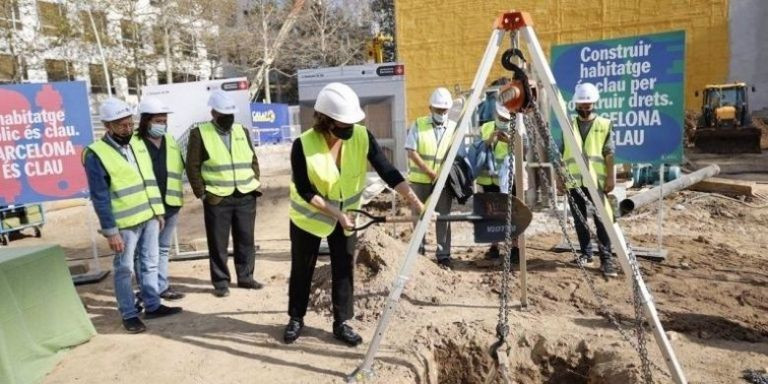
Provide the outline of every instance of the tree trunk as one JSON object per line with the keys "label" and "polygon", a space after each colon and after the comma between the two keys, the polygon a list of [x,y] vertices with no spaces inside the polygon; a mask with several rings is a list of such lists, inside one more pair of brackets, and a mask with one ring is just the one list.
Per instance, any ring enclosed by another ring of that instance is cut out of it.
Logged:
{"label": "tree trunk", "polygon": [[292,8],[285,20],[277,36],[274,40],[271,48],[268,49],[269,55],[263,58],[262,64],[260,64],[254,77],[251,82],[250,93],[251,100],[254,101],[266,81],[264,76],[269,73],[269,69],[275,58],[276,52],[278,52],[289,32],[293,27],[297,19],[299,14],[303,8],[305,0],[294,0]]}

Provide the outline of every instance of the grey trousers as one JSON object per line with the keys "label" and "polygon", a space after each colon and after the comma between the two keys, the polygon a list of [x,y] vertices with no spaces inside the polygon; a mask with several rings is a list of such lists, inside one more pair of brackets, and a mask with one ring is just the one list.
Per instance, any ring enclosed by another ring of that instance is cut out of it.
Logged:
{"label": "grey trousers", "polygon": [[[436,238],[438,246],[436,256],[438,260],[446,259],[450,257],[451,249],[451,230],[450,223],[445,221],[438,221],[436,224]],[[440,196],[436,206],[436,212],[441,215],[447,215],[451,213],[452,197],[447,188],[444,188]],[[430,196],[432,192],[432,184],[427,184],[410,182],[411,187],[422,202],[426,204],[426,201]]]}

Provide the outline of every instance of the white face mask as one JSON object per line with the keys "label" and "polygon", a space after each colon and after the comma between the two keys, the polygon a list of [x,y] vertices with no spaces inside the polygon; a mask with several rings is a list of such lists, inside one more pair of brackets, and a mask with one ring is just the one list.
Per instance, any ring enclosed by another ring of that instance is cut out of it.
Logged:
{"label": "white face mask", "polygon": [[164,136],[166,132],[167,126],[166,124],[152,123],[151,122],[148,132],[150,136],[154,138],[158,138]]}
{"label": "white face mask", "polygon": [[446,114],[442,114],[432,113],[432,117],[433,121],[439,125],[442,125],[447,119],[447,112]]}
{"label": "white face mask", "polygon": [[511,125],[511,121],[502,122],[500,119],[496,118],[495,120],[495,124],[498,129],[506,131],[509,130],[509,129]]}

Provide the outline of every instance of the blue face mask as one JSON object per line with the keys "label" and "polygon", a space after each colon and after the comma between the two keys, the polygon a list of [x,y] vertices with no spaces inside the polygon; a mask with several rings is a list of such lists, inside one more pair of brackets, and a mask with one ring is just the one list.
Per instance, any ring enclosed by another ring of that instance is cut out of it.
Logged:
{"label": "blue face mask", "polygon": [[504,122],[497,118],[495,122],[496,127],[500,130],[507,131],[509,130],[511,125],[511,121],[508,121]]}
{"label": "blue face mask", "polygon": [[150,136],[154,138],[158,138],[164,136],[166,133],[167,125],[165,124],[151,123],[148,132]]}

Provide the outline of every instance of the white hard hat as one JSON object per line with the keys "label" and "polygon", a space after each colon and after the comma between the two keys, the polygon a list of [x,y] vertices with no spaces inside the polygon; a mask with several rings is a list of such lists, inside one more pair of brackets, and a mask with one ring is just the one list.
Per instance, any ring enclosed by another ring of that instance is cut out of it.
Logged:
{"label": "white hard hat", "polygon": [[504,105],[497,101],[495,104],[495,108],[497,116],[507,119],[507,120],[511,120],[511,115],[509,111]]}
{"label": "white hard hat", "polygon": [[581,83],[577,84],[572,101],[575,103],[594,103],[598,101],[600,97],[599,92],[595,85],[591,83]]}
{"label": "white hard hat", "polygon": [[139,114],[167,114],[172,113],[169,107],[159,99],[151,96],[147,96],[142,98],[141,102],[139,103],[138,110]]}
{"label": "white hard hat", "polygon": [[101,122],[112,122],[133,115],[131,107],[123,101],[113,97],[110,97],[101,104],[99,109]]}
{"label": "white hard hat", "polygon": [[356,93],[348,86],[342,83],[335,82],[328,84],[322,88],[318,95],[314,106],[314,110],[342,123],[349,124],[353,124],[362,121],[365,117],[365,113],[361,110],[359,99]]}
{"label": "white hard hat", "polygon": [[436,89],[435,90],[430,97],[429,102],[431,107],[442,109],[450,109],[453,104],[453,99],[449,90],[445,88],[441,87]]}
{"label": "white hard hat", "polygon": [[234,101],[226,92],[220,90],[216,90],[211,93],[208,104],[213,110],[222,114],[234,114],[238,112],[238,109]]}

